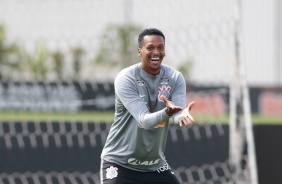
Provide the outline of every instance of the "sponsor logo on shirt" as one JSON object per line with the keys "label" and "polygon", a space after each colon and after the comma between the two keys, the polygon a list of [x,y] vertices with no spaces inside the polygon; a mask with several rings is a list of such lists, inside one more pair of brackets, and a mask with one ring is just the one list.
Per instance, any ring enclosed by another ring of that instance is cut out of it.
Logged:
{"label": "sponsor logo on shirt", "polygon": [[146,105],[147,103],[145,99],[145,95],[139,95],[139,96],[143,101],[143,103],[144,101]]}
{"label": "sponsor logo on shirt", "polygon": [[161,80],[161,83],[160,84],[164,85],[169,83],[169,79],[167,77],[163,77]]}
{"label": "sponsor logo on shirt", "polygon": [[[154,127],[155,128],[161,128],[165,126],[165,122],[160,122],[159,124]],[[143,127],[139,122],[138,126],[139,128],[143,128]]]}
{"label": "sponsor logo on shirt", "polygon": [[145,84],[146,83],[142,80],[137,79],[137,82],[139,86],[144,86]]}
{"label": "sponsor logo on shirt", "polygon": [[[171,168],[166,162],[166,164],[159,168],[157,170],[158,173],[163,172],[167,170],[171,170]],[[173,171],[172,174],[174,174]]]}
{"label": "sponsor logo on shirt", "polygon": [[165,126],[165,122],[161,122],[161,123],[154,127],[155,128],[164,127]]}
{"label": "sponsor logo on shirt", "polygon": [[136,158],[129,158],[128,161],[129,164],[134,165],[154,165],[159,163],[160,159],[152,160],[141,161]]}

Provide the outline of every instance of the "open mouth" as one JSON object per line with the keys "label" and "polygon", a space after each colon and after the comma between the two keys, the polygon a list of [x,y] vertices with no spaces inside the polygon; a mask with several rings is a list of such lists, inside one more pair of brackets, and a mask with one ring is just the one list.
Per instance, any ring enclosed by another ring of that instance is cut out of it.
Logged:
{"label": "open mouth", "polygon": [[154,62],[157,62],[161,59],[158,57],[154,57],[150,59]]}

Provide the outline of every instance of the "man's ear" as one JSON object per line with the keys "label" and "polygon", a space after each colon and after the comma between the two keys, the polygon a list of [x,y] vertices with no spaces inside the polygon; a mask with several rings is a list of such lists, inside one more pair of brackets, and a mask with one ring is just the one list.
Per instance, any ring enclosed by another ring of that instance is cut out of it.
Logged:
{"label": "man's ear", "polygon": [[138,48],[138,56],[141,57],[142,55],[141,48]]}

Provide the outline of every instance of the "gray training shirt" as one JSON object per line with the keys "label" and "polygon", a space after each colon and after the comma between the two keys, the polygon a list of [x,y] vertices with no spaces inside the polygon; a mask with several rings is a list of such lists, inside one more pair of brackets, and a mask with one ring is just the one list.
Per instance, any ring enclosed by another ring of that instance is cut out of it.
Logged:
{"label": "gray training shirt", "polygon": [[[165,111],[165,103],[159,98],[162,94],[176,105],[186,108],[186,84],[183,75],[174,69],[166,65],[161,64],[161,69],[159,74],[155,76],[150,75],[141,69],[141,64],[139,63],[122,70],[117,76],[114,83],[115,87],[115,93],[116,97],[115,102],[115,117],[100,158],[117,164],[129,169],[146,172],[149,171],[154,171],[167,163],[164,154],[169,122],[169,117]],[[173,122],[177,123],[178,115],[182,112],[180,112],[172,116]]]}

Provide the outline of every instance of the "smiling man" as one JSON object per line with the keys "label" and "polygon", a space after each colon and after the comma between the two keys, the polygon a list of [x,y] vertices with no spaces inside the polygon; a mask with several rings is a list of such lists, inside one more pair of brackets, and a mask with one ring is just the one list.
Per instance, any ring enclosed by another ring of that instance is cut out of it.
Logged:
{"label": "smiling man", "polygon": [[140,35],[138,41],[139,43],[138,54],[142,59],[142,69],[147,73],[151,75],[156,75],[160,73],[161,65],[162,61],[165,56],[165,38],[166,37],[162,36],[162,33],[158,33],[161,35]]}
{"label": "smiling man", "polygon": [[124,69],[118,74],[114,82],[116,99],[115,100],[115,117],[101,155],[101,173],[100,178],[102,184],[179,184],[164,156],[165,147],[169,125],[169,119],[171,118],[173,123],[178,124],[179,127],[192,124],[195,120],[190,114],[191,107],[195,104],[192,102],[186,108],[186,84],[183,75],[176,70],[162,63],[165,56],[165,36],[159,29],[151,28],[141,32],[138,38],[138,55],[141,59],[141,62]]}

